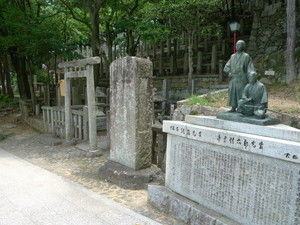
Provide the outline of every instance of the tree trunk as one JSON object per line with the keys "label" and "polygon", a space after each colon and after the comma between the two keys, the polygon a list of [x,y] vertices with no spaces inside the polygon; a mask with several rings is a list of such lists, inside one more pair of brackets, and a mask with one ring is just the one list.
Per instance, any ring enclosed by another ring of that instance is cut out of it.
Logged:
{"label": "tree trunk", "polygon": [[287,11],[286,9],[287,15],[287,40],[286,61],[286,80],[287,84],[292,84],[297,78],[297,74],[295,62],[295,44],[296,32],[295,34],[296,28],[296,10],[295,12],[296,5],[295,0],[288,0],[287,3]]}
{"label": "tree trunk", "polygon": [[7,94],[5,84],[5,80],[4,65],[4,60],[0,59],[0,73],[1,89],[1,94],[5,95]]}
{"label": "tree trunk", "polygon": [[107,38],[108,54],[108,59],[110,63],[113,61],[112,49],[113,47],[113,40],[110,28],[110,24],[108,23],[106,23],[106,34]]}
{"label": "tree trunk", "polygon": [[[29,69],[29,73],[28,80],[30,89],[31,97],[32,107],[32,111],[35,112],[37,101],[36,102],[36,97],[34,89],[33,79],[33,75],[31,67],[31,64],[29,59],[27,59],[27,61]],[[48,73],[49,75],[49,72]],[[50,96],[50,93],[49,94]]]}
{"label": "tree trunk", "polygon": [[127,42],[128,40],[127,47],[127,54],[130,56],[135,56],[136,54],[135,47],[134,38],[132,30],[129,30],[125,33],[127,33]]}
{"label": "tree trunk", "polygon": [[192,89],[192,83],[193,67],[193,32],[188,34],[188,63],[189,67],[188,78],[188,93],[191,94],[192,94],[193,90]]}
{"label": "tree trunk", "polygon": [[17,74],[17,81],[19,93],[21,98],[24,99],[29,99],[31,94],[30,95],[30,90],[29,86],[28,77],[26,70],[26,64],[25,57],[23,56],[18,56],[17,53],[16,49],[11,49],[10,51],[11,55],[12,63]]}
{"label": "tree trunk", "polygon": [[4,71],[6,79],[7,91],[7,95],[8,93],[9,97],[14,98],[14,95],[12,86],[11,82],[11,78],[9,70],[8,56],[7,54],[4,58]]}
{"label": "tree trunk", "polygon": [[177,43],[178,41],[175,37],[173,44],[174,49],[173,54],[174,58],[173,59],[174,67],[173,76],[176,75],[178,75],[177,58],[177,50],[178,52],[177,47]]}
{"label": "tree trunk", "polygon": [[164,75],[163,70],[163,59],[164,49],[164,45],[163,41],[160,41],[159,47],[160,46],[159,62],[159,75],[162,76]]}
{"label": "tree trunk", "polygon": [[[98,9],[93,7],[94,6],[90,6],[89,9],[90,16],[91,20],[92,30],[92,37],[91,42],[92,52],[92,56],[99,56],[99,50],[97,46],[100,42],[99,35],[100,34],[99,29],[99,7]],[[100,65],[98,64],[96,64],[93,66],[94,70],[94,77],[95,85],[99,84],[98,83],[100,72]]]}

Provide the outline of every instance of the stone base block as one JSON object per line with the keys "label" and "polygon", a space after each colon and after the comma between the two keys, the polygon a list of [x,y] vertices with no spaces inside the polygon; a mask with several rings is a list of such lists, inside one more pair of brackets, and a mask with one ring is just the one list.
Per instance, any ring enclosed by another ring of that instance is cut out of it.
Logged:
{"label": "stone base block", "polygon": [[254,116],[250,116],[248,117],[236,112],[221,112],[217,114],[217,118],[220,119],[233,121],[237,122],[248,123],[257,125],[261,125],[263,126],[279,124],[280,122],[279,120],[271,115],[266,114],[266,118],[262,119],[258,119],[258,118]]}
{"label": "stone base block", "polygon": [[148,202],[160,210],[172,216],[181,221],[190,225],[237,225],[240,224],[226,217],[225,216],[207,208],[180,195],[163,186],[153,185],[148,185]]}
{"label": "stone base block", "polygon": [[146,169],[139,170],[135,170],[126,166],[120,164],[116,162],[109,160],[104,166],[99,169],[99,172],[100,178],[104,179],[117,185],[123,188],[136,190],[141,189],[145,189],[150,182],[154,181],[156,176],[160,173],[159,169],[155,167],[151,167]]}

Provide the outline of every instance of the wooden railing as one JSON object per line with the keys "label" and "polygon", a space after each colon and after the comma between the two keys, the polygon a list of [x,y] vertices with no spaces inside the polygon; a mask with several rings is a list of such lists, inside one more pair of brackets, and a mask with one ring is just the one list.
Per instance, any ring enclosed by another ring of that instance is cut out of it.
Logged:
{"label": "wooden railing", "polygon": [[[87,140],[88,138],[88,110],[87,106],[81,105],[71,106],[72,121],[73,137],[77,139],[83,140]],[[51,107],[47,106],[43,106],[42,108],[44,125],[46,126],[50,126],[52,128],[52,132],[55,133],[55,129],[57,129],[57,127],[65,127],[65,108],[62,106]]]}

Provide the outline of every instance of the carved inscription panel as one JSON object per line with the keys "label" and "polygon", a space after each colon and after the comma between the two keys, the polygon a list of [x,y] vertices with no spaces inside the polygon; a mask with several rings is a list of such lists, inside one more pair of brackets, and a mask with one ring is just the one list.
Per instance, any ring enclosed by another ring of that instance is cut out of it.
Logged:
{"label": "carved inscription panel", "polygon": [[205,206],[223,214],[243,224],[247,224],[256,225],[260,224],[267,225],[294,225],[299,224],[300,196],[300,169],[298,164],[242,151],[231,149],[227,147],[210,144],[173,135],[169,135],[167,154],[166,186],[174,191],[191,199]]}

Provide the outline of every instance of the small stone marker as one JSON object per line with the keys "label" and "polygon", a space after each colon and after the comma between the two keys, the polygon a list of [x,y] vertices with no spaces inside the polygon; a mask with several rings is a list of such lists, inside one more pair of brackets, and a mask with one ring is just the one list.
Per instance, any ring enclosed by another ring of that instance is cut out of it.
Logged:
{"label": "small stone marker", "polygon": [[110,159],[115,162],[119,163],[133,169],[138,170],[146,168],[151,166],[151,155],[152,133],[151,129],[153,112],[152,97],[152,62],[147,59],[132,57],[125,57],[116,60],[111,64],[110,71],[111,76],[110,81],[110,143],[111,147],[110,152]]}
{"label": "small stone marker", "polygon": [[275,75],[275,71],[271,70],[267,70],[266,72],[265,70],[265,75],[270,76],[274,76]]}

